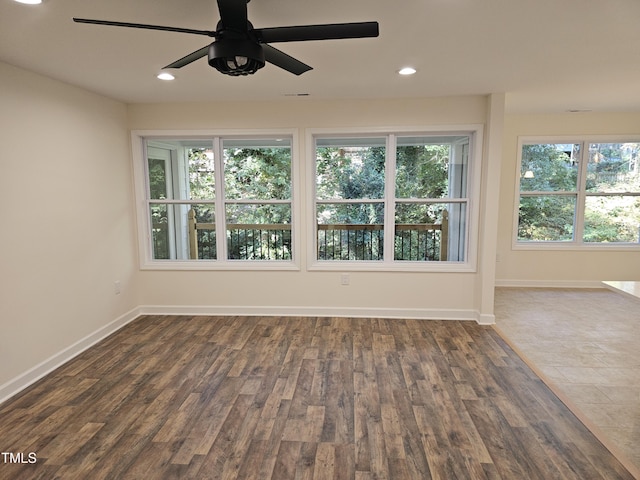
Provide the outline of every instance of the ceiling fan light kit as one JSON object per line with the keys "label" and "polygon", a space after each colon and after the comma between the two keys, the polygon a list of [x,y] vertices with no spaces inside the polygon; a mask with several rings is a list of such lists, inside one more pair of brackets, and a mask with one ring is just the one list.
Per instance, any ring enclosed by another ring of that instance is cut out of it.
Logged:
{"label": "ceiling fan light kit", "polygon": [[259,44],[246,40],[229,40],[225,39],[216,41],[209,46],[208,57],[208,63],[217,70],[222,73],[233,76],[237,76],[254,74],[265,65],[265,58],[263,50]]}
{"label": "ceiling fan light kit", "polygon": [[254,74],[268,62],[296,75],[309,71],[312,67],[269,45],[269,43],[318,40],[378,37],[379,27],[377,22],[363,22],[294,26],[257,29],[248,21],[247,0],[217,0],[220,19],[214,31],[112,21],[77,18],[72,19],[78,23],[94,24],[167,31],[207,36],[214,38],[213,43],[199,49],[164,67],[164,69],[181,68],[203,57],[208,56],[208,63],[220,72],[232,76],[242,76]]}

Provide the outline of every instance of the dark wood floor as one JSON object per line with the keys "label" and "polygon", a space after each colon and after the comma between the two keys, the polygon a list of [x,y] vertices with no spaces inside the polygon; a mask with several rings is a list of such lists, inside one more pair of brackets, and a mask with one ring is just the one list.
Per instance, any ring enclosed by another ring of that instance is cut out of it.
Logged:
{"label": "dark wood floor", "polygon": [[324,318],[185,317],[146,317],[138,319],[0,407],[0,452],[36,453],[35,464],[0,463],[0,479],[271,479],[508,479],[632,479],[631,475],[569,411],[499,337],[492,328],[471,322]]}

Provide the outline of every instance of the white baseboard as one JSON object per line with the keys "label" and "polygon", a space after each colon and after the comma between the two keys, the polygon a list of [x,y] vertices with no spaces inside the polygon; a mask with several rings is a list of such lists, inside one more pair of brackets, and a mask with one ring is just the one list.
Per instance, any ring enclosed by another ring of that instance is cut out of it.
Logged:
{"label": "white baseboard", "polygon": [[483,325],[493,325],[496,323],[494,314],[482,314],[478,312],[476,320],[478,324]]}
{"label": "white baseboard", "polygon": [[405,309],[354,307],[311,307],[299,306],[295,307],[281,306],[203,306],[181,305],[176,306],[158,305],[144,305],[139,307],[140,314],[155,315],[205,315],[218,316],[222,315],[239,316],[289,316],[312,317],[345,317],[368,318],[403,318],[433,320],[471,320],[478,321],[478,314],[475,310],[455,309]]}
{"label": "white baseboard", "polygon": [[603,288],[602,281],[556,280],[525,280],[503,279],[498,279],[494,282],[496,287],[532,288]]}
{"label": "white baseboard", "polygon": [[139,308],[135,308],[119,317],[113,321],[90,334],[20,375],[0,386],[0,404],[9,398],[17,394],[46,375],[121,328],[132,321],[140,315]]}

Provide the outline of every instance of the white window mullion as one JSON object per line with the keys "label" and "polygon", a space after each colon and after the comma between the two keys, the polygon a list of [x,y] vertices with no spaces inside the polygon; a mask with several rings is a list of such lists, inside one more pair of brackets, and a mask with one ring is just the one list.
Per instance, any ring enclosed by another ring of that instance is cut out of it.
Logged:
{"label": "white window mullion", "polygon": [[226,208],[225,199],[224,176],[224,159],[223,155],[222,140],[218,137],[213,138],[213,144],[215,176],[215,193],[216,199],[215,209],[216,241],[216,251],[217,261],[227,261],[226,221]]}
{"label": "white window mullion", "polygon": [[586,189],[587,169],[589,157],[588,149],[589,145],[589,142],[583,140],[580,147],[580,153],[577,192],[574,223],[574,242],[579,245],[583,244],[584,228],[584,219],[586,203]]}
{"label": "white window mullion", "polygon": [[395,194],[396,155],[397,135],[391,134],[387,136],[385,152],[385,188],[384,231],[384,264],[392,264],[395,256]]}

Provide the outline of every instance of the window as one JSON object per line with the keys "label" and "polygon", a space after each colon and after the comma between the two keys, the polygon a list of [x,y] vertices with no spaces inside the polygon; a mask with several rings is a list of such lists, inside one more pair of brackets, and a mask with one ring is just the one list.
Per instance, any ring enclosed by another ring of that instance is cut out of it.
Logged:
{"label": "window", "polygon": [[640,240],[640,172],[639,167],[640,143],[633,141],[599,141],[595,139],[579,140],[547,143],[527,140],[522,141],[520,150],[519,203],[516,238],[518,245],[616,246],[637,245]]}
{"label": "window", "polygon": [[292,137],[217,137],[200,139],[186,138],[162,138],[150,136],[142,139],[145,155],[145,205],[148,229],[146,250],[149,261],[156,264],[188,262],[214,265],[269,264],[293,265],[294,255],[293,239],[292,156]]}
{"label": "window", "polygon": [[315,248],[311,260],[315,267],[339,268],[347,262],[354,268],[377,268],[384,266],[396,268],[425,269],[429,265],[469,264],[471,159],[470,155],[477,131],[447,133],[393,133],[358,135],[312,134],[314,191],[313,208]]}

